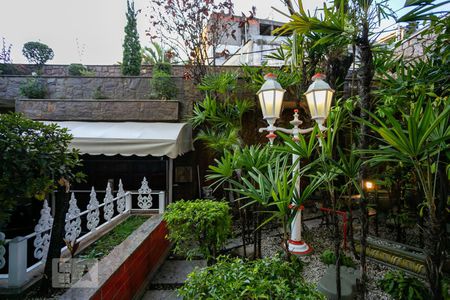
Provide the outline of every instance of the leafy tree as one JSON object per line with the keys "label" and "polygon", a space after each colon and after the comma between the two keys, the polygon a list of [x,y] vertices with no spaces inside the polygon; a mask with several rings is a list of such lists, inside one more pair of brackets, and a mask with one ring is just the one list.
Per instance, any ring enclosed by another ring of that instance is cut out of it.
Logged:
{"label": "leafy tree", "polygon": [[[213,0],[209,1],[197,0],[154,0],[151,5],[153,13],[150,17],[151,26],[158,32],[149,33],[153,37],[161,36],[176,53],[176,56],[186,60],[186,64],[190,67],[190,74],[196,84],[200,83],[202,79],[207,73],[207,66],[214,63],[215,60],[208,57],[207,49],[210,47],[215,48],[219,43],[222,37],[232,35],[230,31],[230,23],[226,18],[232,18],[233,4],[231,0]],[[225,13],[225,18],[222,17],[222,13]]]}
{"label": "leafy tree", "polygon": [[44,44],[40,42],[28,42],[24,44],[22,51],[23,54],[27,59],[30,63],[35,63],[38,67],[42,67],[46,62],[54,58],[54,53],[52,49],[45,44]]}
{"label": "leafy tree", "polygon": [[[424,195],[424,201],[422,209],[428,213],[429,222],[425,242],[427,254],[426,262],[428,279],[433,295],[437,300],[442,298],[440,285],[442,277],[441,268],[445,256],[446,242],[445,224],[447,207],[437,196],[439,189],[436,185],[439,173],[435,169],[444,161],[448,160],[448,154],[450,135],[449,119],[450,115],[450,104],[447,99],[443,109],[434,108],[431,102],[427,102],[423,107],[423,101],[416,102],[409,114],[402,113],[401,120],[397,120],[391,112],[385,111],[386,122],[372,114],[374,123],[363,121],[375,132],[379,135],[381,144],[379,149],[366,151],[373,155],[372,162],[381,163],[388,161],[395,161],[413,167]],[[449,172],[444,172],[444,176]]]}
{"label": "leafy tree", "polygon": [[69,181],[73,180],[76,176],[74,169],[81,164],[76,150],[68,150],[69,144],[72,138],[66,129],[59,128],[54,124],[46,125],[40,122],[30,120],[18,114],[0,114],[0,121],[0,221],[4,226],[8,217],[17,204],[34,198],[42,200],[52,191],[56,188],[57,180],[64,178]]}
{"label": "leafy tree", "polygon": [[63,240],[65,217],[68,207],[68,199],[66,191],[72,181],[81,179],[83,174],[75,173],[76,168],[82,165],[76,149],[69,150],[69,146],[72,136],[67,133],[67,129],[60,128],[55,124],[45,124],[27,119],[19,114],[0,114],[0,222],[3,227],[16,204],[35,198],[42,200],[52,191],[59,187],[55,204],[55,213],[46,263],[44,279],[42,281],[41,290],[42,296],[47,294],[50,286],[52,271],[52,259],[60,257],[60,250],[63,245]]}
{"label": "leafy tree", "polygon": [[121,67],[122,67],[122,74],[125,75],[138,76],[140,73],[142,57],[141,56],[141,47],[139,41],[139,36],[137,30],[137,22],[136,17],[139,12],[140,11],[136,12],[134,6],[134,1],[131,2],[127,0],[127,11],[126,15],[127,23],[125,27],[125,36],[123,46],[123,59]]}
{"label": "leafy tree", "polygon": [[[406,1],[405,6],[411,10],[399,19],[398,22],[426,22],[426,26],[421,32],[418,38],[432,36],[434,42],[424,48],[424,56],[407,62],[397,61],[390,59],[378,75],[380,82],[380,89],[376,92],[379,97],[376,121],[371,124],[377,127],[372,129],[382,137],[381,145],[388,145],[384,154],[380,151],[379,155],[390,156],[394,162],[414,171],[415,177],[425,200],[422,210],[428,222],[424,226],[423,239],[427,253],[427,279],[434,299],[443,299],[440,284],[443,275],[441,269],[443,254],[448,247],[445,230],[446,222],[448,215],[448,165],[450,158],[448,147],[449,126],[448,119],[450,88],[448,61],[450,54],[450,39],[448,33],[450,29],[450,18],[448,12],[435,10],[448,1]],[[386,134],[387,130],[392,130],[392,135]],[[392,138],[399,139],[395,142]]]}

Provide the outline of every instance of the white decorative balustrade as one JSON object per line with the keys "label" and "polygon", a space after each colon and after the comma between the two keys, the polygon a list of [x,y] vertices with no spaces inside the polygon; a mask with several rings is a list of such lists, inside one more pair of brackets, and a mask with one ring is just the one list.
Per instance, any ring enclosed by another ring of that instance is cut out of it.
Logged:
{"label": "white decorative balustrade", "polygon": [[35,246],[34,255],[35,258],[40,259],[46,258],[48,252],[48,248],[50,240],[51,229],[53,224],[53,219],[51,215],[51,210],[48,205],[47,200],[44,200],[43,208],[42,208],[40,213],[41,215],[38,223],[35,227],[35,232],[36,236],[34,242],[34,248]]}
{"label": "white decorative balustrade", "polygon": [[[144,177],[139,190],[134,192],[124,190],[122,180],[119,180],[118,188],[115,198],[110,183],[107,184],[106,190],[101,192],[105,194],[102,204],[97,199],[97,193],[93,186],[90,191],[72,191],[68,210],[65,215],[64,238],[67,243],[80,243],[79,252],[113,228],[131,213],[163,213],[165,208],[165,191],[152,191],[146,178]],[[49,247],[53,218],[47,200],[44,201],[40,214],[40,218],[32,233],[26,236],[7,240],[4,234],[0,232],[0,285],[11,287],[21,287],[43,270]],[[86,210],[80,211],[76,195],[89,192],[89,200]],[[37,262],[28,267],[28,241],[33,241],[33,260]],[[153,208],[153,195],[158,197],[158,208]],[[61,249],[62,256],[68,254],[67,246]],[[133,205],[133,195],[137,195],[137,205]],[[1,271],[8,266],[8,273]]]}

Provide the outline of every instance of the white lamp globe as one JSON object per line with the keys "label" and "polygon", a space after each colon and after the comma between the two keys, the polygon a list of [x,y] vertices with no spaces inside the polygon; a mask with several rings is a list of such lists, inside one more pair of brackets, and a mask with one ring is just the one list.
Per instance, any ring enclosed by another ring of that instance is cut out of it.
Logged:
{"label": "white lamp globe", "polygon": [[265,82],[257,93],[262,111],[263,117],[269,124],[269,125],[273,125],[280,116],[281,111],[282,107],[283,98],[285,91],[281,86],[276,80],[276,75],[271,73],[264,76]]}
{"label": "white lamp globe", "polygon": [[313,83],[309,87],[305,94],[310,111],[312,119],[316,121],[319,125],[323,125],[330,111],[333,96],[335,91],[324,81],[325,75],[319,73],[312,77]]}

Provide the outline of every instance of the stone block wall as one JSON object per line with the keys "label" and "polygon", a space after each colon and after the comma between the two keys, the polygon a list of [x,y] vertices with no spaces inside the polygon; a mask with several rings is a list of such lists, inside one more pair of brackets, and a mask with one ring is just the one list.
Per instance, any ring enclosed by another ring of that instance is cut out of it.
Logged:
{"label": "stone block wall", "polygon": [[60,99],[18,99],[15,103],[15,110],[22,113],[29,118],[37,120],[64,121],[136,121],[153,122],[157,121],[176,122],[179,120],[179,102],[171,100],[133,100],[111,99],[88,100],[82,99],[72,99],[68,100]]}
{"label": "stone block wall", "polygon": [[[39,80],[43,81],[47,88],[47,99],[67,100],[74,99],[88,99],[101,100],[98,98],[117,99],[118,101],[127,100],[144,100],[149,99],[152,92],[150,82],[152,74],[152,66],[143,66],[141,76],[121,76],[120,65],[88,65],[88,69],[94,72],[95,76],[68,76],[68,65],[47,65],[43,67]],[[175,98],[179,103],[179,121],[185,121],[192,112],[193,103],[201,99],[200,93],[191,79],[185,79],[185,75],[188,70],[185,66],[173,66],[172,71],[172,78],[178,88],[178,92]],[[20,86],[33,76],[29,75],[6,75],[0,75],[0,104],[6,103],[4,106],[9,104],[10,109],[14,107],[15,100],[23,97],[20,94]],[[13,66],[24,74],[31,74],[36,68],[34,65],[18,64]],[[231,71],[239,70],[239,67],[215,67],[214,72]]]}
{"label": "stone block wall", "polygon": [[426,48],[430,46],[435,40],[435,35],[429,34],[424,34],[421,30],[405,40],[395,49],[395,53],[400,56],[401,54],[405,60],[409,61],[424,56]]}
{"label": "stone block wall", "polygon": [[[150,82],[151,78],[145,77],[93,77],[49,76],[40,76],[39,80],[43,82],[47,88],[47,98],[52,99],[94,99],[98,98],[117,99],[149,99],[152,92]],[[33,76],[2,76],[0,79],[0,99],[13,99],[20,98],[20,86]],[[176,83],[178,90],[177,99],[182,99],[184,94],[183,85],[183,79],[180,77],[172,77],[173,81]]]}

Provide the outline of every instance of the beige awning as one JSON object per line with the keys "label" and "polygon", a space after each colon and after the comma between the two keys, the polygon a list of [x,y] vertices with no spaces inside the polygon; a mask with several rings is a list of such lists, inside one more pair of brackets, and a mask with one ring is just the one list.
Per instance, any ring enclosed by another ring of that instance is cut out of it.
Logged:
{"label": "beige awning", "polygon": [[137,155],[138,156],[145,156],[149,155],[156,156],[167,156],[171,158],[175,158],[182,154],[193,150],[192,133],[191,126],[186,123],[153,123],[131,122],[85,122],[66,121],[62,122],[44,122],[47,123],[56,123],[61,127],[68,128],[69,133],[73,135],[71,146],[80,150],[82,154],[100,155],[101,154],[110,156],[119,154],[125,156]]}

